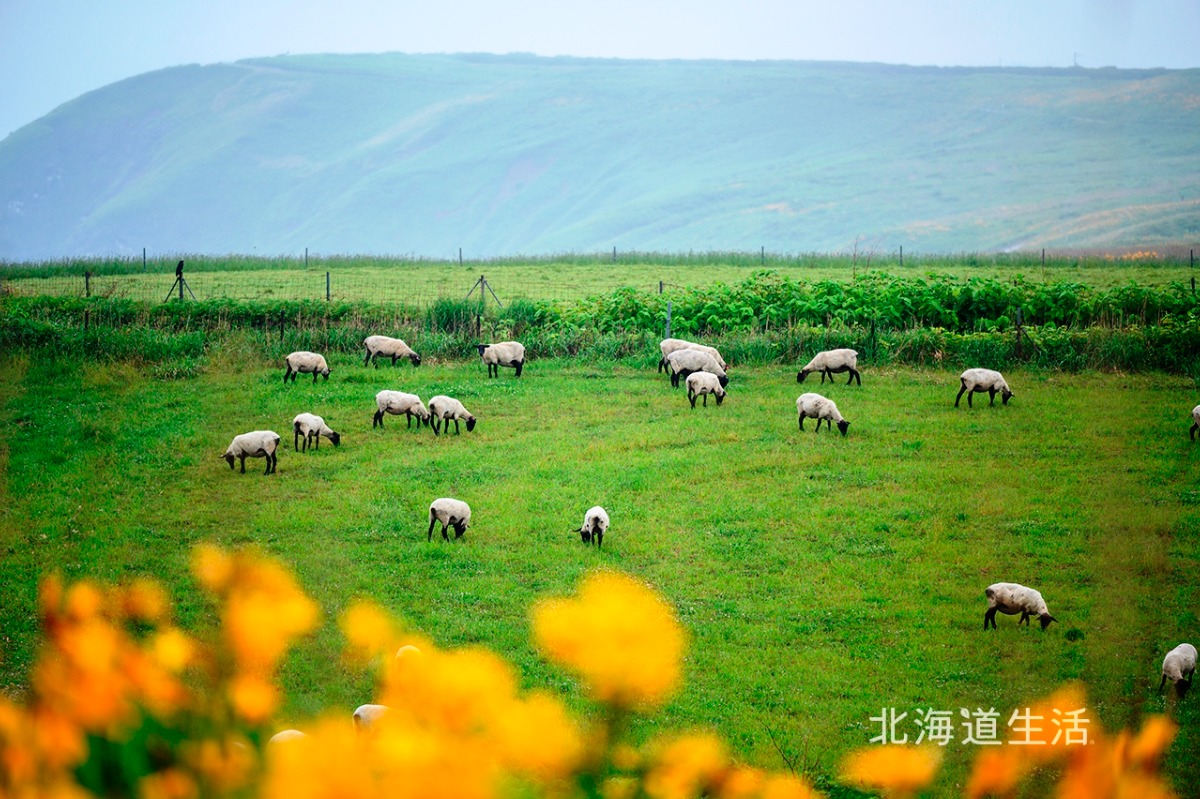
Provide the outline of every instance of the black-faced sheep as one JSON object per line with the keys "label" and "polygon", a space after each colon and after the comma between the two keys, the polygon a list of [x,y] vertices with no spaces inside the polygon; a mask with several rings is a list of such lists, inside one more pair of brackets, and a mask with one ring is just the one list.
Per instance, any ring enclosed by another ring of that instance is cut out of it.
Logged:
{"label": "black-faced sheep", "polygon": [[431,416],[431,424],[436,435],[440,434],[440,427],[444,424],[447,433],[449,421],[454,420],[456,429],[456,435],[460,434],[459,425],[460,419],[465,421],[468,432],[472,432],[477,422],[477,418],[466,410],[462,403],[456,399],[443,395],[438,395],[431,399],[429,405],[429,412]]}
{"label": "black-faced sheep", "polygon": [[996,394],[1000,393],[1002,397],[1002,404],[1006,405],[1010,398],[1014,395],[1002,375],[998,372],[993,370],[980,368],[973,368],[963,372],[960,377],[961,386],[955,401],[955,407],[959,407],[959,401],[965,392],[968,396],[968,404],[971,408],[973,393],[987,391],[990,396],[989,406],[993,406]]}
{"label": "black-faced sheep", "polygon": [[488,345],[477,344],[478,351],[483,361],[488,366],[488,377],[498,376],[500,366],[515,368],[515,377],[521,376],[525,359],[525,347],[517,341],[506,341]]}
{"label": "black-faced sheep", "polygon": [[1166,654],[1162,664],[1162,676],[1159,689],[1161,693],[1167,679],[1171,680],[1179,697],[1184,696],[1190,687],[1197,662],[1197,649],[1189,643],[1182,643]]}
{"label": "black-faced sheep", "polygon": [[327,381],[331,371],[322,355],[306,351],[298,351],[289,354],[285,359],[287,368],[284,379],[285,384],[290,378],[294,383],[299,373],[312,373],[314,385],[317,381],[317,375],[323,375]]}
{"label": "black-faced sheep", "polygon": [[861,387],[861,377],[857,367],[857,351],[843,348],[819,352],[814,358],[797,373],[797,382],[802,384],[810,372],[820,372],[822,385],[827,376],[832,384],[834,373],[849,372],[848,385],[856,381]]}
{"label": "black-faced sheep", "polygon": [[576,531],[580,533],[584,543],[593,543],[602,547],[603,536],[610,526],[610,519],[604,508],[600,506],[594,506],[586,511],[582,526]]}
{"label": "black-faced sheep", "polygon": [[681,379],[685,380],[691,373],[703,371],[716,375],[722,387],[727,387],[729,380],[717,357],[697,349],[685,348],[671,353],[667,358],[673,388],[678,388]]}
{"label": "black-faced sheep", "polygon": [[434,528],[436,523],[441,523],[443,539],[449,541],[448,528],[453,528],[456,532],[455,538],[461,538],[469,525],[471,517],[471,510],[467,503],[453,498],[438,498],[429,507],[429,524],[427,540],[431,541]]}
{"label": "black-faced sheep", "polygon": [[710,393],[715,396],[717,406],[721,405],[726,394],[725,388],[721,385],[718,377],[708,372],[701,371],[689,374],[686,379],[686,384],[691,408],[694,409],[697,396],[703,396],[703,406],[707,406],[707,397]]}
{"label": "black-faced sheep", "polygon": [[411,427],[413,418],[417,419],[418,429],[422,423],[429,425],[431,417],[430,413],[422,403],[418,395],[398,391],[382,390],[376,396],[377,410],[373,417],[373,429],[377,426],[382,427],[385,414],[399,415],[403,413],[406,417],[406,428]]}
{"label": "black-faced sheep", "polygon": [[419,355],[408,346],[403,340],[381,335],[375,335],[365,338],[364,343],[366,354],[364,362],[364,366],[376,361],[378,356],[390,357],[394,367],[399,357],[407,357],[414,367],[420,365],[421,361]]}
{"label": "black-faced sheep", "polygon": [[235,436],[223,456],[233,471],[235,459],[239,459],[241,467],[240,473],[245,474],[245,461],[246,457],[257,458],[265,458],[267,466],[264,474],[269,475],[275,472],[277,461],[277,450],[281,437],[272,431],[261,430],[242,434]]}
{"label": "black-faced sheep", "polygon": [[335,447],[340,445],[340,434],[334,431],[327,425],[322,417],[309,413],[300,413],[293,419],[294,441],[294,449],[299,450],[300,436],[304,437],[303,451],[306,451],[310,443],[314,443],[314,448],[319,450],[319,439],[323,436],[329,439]]}
{"label": "black-faced sheep", "polygon": [[822,421],[826,422],[829,430],[835,423],[841,433],[845,438],[850,423],[843,418],[835,403],[831,400],[819,394],[813,393],[806,393],[798,397],[796,403],[799,420],[799,430],[804,431],[803,422],[805,418],[813,418],[817,419],[816,432],[820,430]]}
{"label": "black-faced sheep", "polygon": [[1057,621],[1050,613],[1040,591],[1019,584],[1002,582],[990,585],[985,589],[988,605],[984,620],[984,629],[996,629],[995,616],[998,611],[1007,615],[1022,615],[1017,624],[1023,623],[1028,626],[1030,617],[1038,616],[1043,632],[1051,622]]}

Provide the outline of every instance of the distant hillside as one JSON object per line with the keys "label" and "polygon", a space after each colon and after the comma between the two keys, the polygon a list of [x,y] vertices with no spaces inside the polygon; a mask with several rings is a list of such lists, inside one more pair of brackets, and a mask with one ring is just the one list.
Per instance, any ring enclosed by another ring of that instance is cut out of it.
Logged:
{"label": "distant hillside", "polygon": [[953,251],[1178,244],[1200,242],[1200,71],[949,69],[797,62],[631,61],[503,56],[388,55],[277,57],[210,66],[183,66],[138,76],[80,97],[0,141],[0,260],[26,260],[142,252],[249,253],[367,253],[451,256],[460,247],[473,257],[608,249],[826,251],[866,248]]}

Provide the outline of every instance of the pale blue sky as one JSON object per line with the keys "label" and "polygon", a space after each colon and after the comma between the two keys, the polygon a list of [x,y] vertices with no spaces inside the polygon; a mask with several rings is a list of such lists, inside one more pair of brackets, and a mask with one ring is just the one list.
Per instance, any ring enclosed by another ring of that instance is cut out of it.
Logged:
{"label": "pale blue sky", "polygon": [[343,52],[507,52],[625,58],[679,58],[836,60],[938,65],[1070,66],[1075,57],[1081,66],[1200,68],[1200,0],[604,0],[337,0],[0,0],[0,138],[84,92],[140,73],[180,64],[220,62],[286,53]]}

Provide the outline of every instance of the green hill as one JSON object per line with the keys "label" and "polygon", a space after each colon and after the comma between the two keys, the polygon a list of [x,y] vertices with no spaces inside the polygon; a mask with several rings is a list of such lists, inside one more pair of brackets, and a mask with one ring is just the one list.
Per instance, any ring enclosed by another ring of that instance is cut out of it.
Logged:
{"label": "green hill", "polygon": [[461,247],[472,256],[620,249],[819,251],[880,248],[937,251],[1175,245],[1200,242],[1200,71],[949,69],[804,62],[634,61],[478,55],[287,56],[208,66],[179,66],[131,78],[78,98],[0,141],[0,260],[34,260],[89,254],[168,252],[275,254],[300,251],[451,256]]}

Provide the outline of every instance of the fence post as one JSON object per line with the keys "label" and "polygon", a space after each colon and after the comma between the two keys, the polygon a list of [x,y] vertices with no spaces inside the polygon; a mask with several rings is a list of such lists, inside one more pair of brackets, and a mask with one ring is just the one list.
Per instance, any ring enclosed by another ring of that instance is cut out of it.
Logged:
{"label": "fence post", "polygon": [[669,299],[667,303],[666,320],[666,324],[664,338],[671,338],[671,325],[672,303]]}
{"label": "fence post", "polygon": [[876,356],[877,347],[876,324],[876,320],[872,318],[871,325],[871,333],[870,337],[871,343],[871,357],[874,362]]}
{"label": "fence post", "polygon": [[85,297],[90,297],[91,295],[90,282],[91,272],[85,270]]}
{"label": "fence post", "polygon": [[329,302],[330,300],[330,273],[328,270],[326,273],[326,301]]}
{"label": "fence post", "polygon": [[90,310],[85,308],[84,315],[84,330],[87,331],[90,325]]}
{"label": "fence post", "polygon": [[460,268],[463,264],[463,258],[462,249],[460,246],[458,249],[458,257]]}
{"label": "fence post", "polygon": [[143,272],[147,272],[147,263],[146,248],[143,248]]}
{"label": "fence post", "polygon": [[617,249],[615,245],[613,248],[612,258],[612,262],[615,263],[617,262]]}
{"label": "fence post", "polygon": [[1017,333],[1016,342],[1017,356],[1018,360],[1022,360],[1022,347],[1023,325],[1023,320],[1022,307],[1017,307],[1016,320]]}
{"label": "fence post", "polygon": [[899,267],[903,267],[904,256],[903,253],[903,245],[900,245],[899,256]]}
{"label": "fence post", "polygon": [[765,268],[765,245],[760,246],[760,266]]}
{"label": "fence post", "polygon": [[305,270],[307,270],[309,266],[309,252],[307,246],[305,249],[305,258],[304,262]]}
{"label": "fence post", "polygon": [[662,280],[659,280],[658,292],[660,295],[664,293],[664,284]]}
{"label": "fence post", "polygon": [[279,314],[279,325],[280,343],[283,344],[284,334],[285,316],[283,311],[281,310]]}

